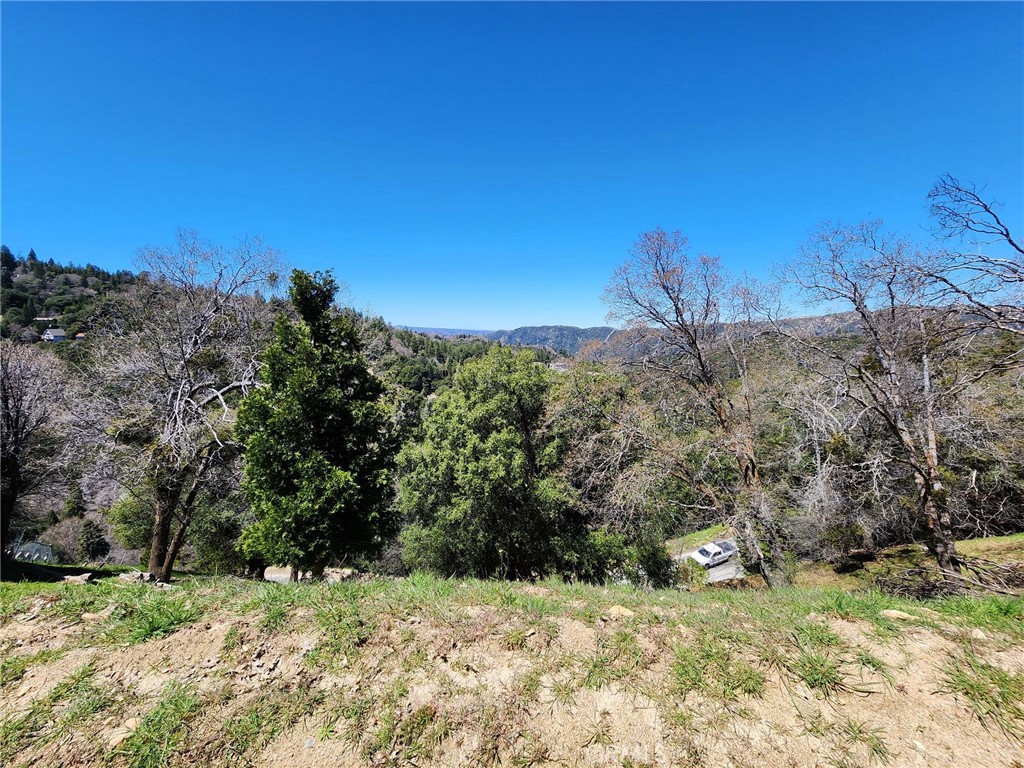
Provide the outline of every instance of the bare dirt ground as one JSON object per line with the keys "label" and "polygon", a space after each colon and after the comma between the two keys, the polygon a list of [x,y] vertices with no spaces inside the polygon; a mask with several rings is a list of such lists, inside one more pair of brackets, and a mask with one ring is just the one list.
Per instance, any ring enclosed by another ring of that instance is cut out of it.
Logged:
{"label": "bare dirt ground", "polygon": [[[118,607],[105,618],[87,620],[54,613],[48,599],[25,599],[0,627],[3,658],[27,660],[22,676],[5,676],[0,709],[0,763],[6,766],[155,766],[228,765],[303,768],[349,766],[759,766],[973,766],[1024,767],[1024,714],[1011,695],[1024,678],[1024,650],[1016,634],[967,626],[949,614],[902,605],[906,618],[888,619],[808,611],[796,599],[775,605],[770,597],[687,599],[606,590],[534,586],[458,588],[439,598],[430,585],[412,596],[401,587],[267,586],[255,596],[209,595],[198,617],[163,636],[126,645],[115,636],[126,609]],[[981,691],[965,695],[951,681],[951,663],[976,659]],[[1001,706],[979,717],[978,701]]]}

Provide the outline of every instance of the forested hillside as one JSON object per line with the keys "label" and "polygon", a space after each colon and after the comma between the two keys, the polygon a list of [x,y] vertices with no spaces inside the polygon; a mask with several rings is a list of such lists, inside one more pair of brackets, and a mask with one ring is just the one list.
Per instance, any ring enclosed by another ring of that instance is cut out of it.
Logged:
{"label": "forested hillside", "polygon": [[[713,256],[695,256],[681,232],[643,232],[607,285],[605,301],[622,330],[547,328],[545,338],[592,339],[583,354],[554,366],[551,351],[473,337],[445,338],[405,330],[335,305],[337,284],[331,272],[291,271],[287,298],[280,293],[280,256],[257,238],[226,251],[183,231],[174,247],[143,250],[139,275],[63,267],[5,253],[5,326],[17,341],[3,341],[4,542],[37,535],[66,559],[129,558],[166,581],[177,567],[256,574],[270,563],[317,575],[334,564],[399,574],[420,568],[446,575],[532,579],[552,574],[593,583],[613,579],[664,587],[684,577],[664,546],[667,539],[711,526],[736,538],[746,569],[774,588],[792,583],[794,562],[803,559],[852,569],[886,546],[919,543],[927,547],[941,582],[956,588],[980,567],[957,551],[957,539],[1024,531],[1024,319],[1019,289],[1023,255],[1009,231],[988,256],[938,243],[915,243],[875,223],[822,226],[782,269],[803,300],[830,313],[801,319],[780,313],[773,294],[727,272]],[[948,236],[997,231],[1003,221],[972,187],[946,176],[932,192],[933,213]],[[69,333],[87,327],[85,339],[42,345],[14,319],[35,307],[58,312]]]}
{"label": "forested hillside", "polygon": [[556,325],[558,326],[523,326],[510,331],[502,330],[489,333],[487,337],[505,344],[515,346],[535,346],[549,349],[556,353],[572,355],[577,353],[583,346],[591,342],[603,342],[608,340],[616,329],[609,327],[580,328],[572,326]]}
{"label": "forested hillside", "polygon": [[38,341],[42,332],[48,327],[61,327],[73,338],[75,334],[89,331],[97,310],[96,301],[104,295],[128,285],[136,278],[128,271],[111,273],[90,264],[82,266],[56,264],[51,258],[44,262],[31,249],[24,258],[17,256],[5,245],[0,247],[0,305],[3,315],[0,324],[0,336],[30,342]]}

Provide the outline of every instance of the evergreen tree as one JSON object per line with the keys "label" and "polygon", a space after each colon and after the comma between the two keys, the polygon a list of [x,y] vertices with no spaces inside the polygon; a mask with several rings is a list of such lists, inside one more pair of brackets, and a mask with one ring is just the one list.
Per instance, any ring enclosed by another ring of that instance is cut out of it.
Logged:
{"label": "evergreen tree", "polygon": [[88,519],[83,522],[78,544],[79,557],[84,561],[96,560],[104,557],[110,552],[110,545],[104,536],[101,528],[94,520]]}
{"label": "evergreen tree", "polygon": [[338,285],[330,273],[293,271],[289,297],[301,320],[297,324],[281,314],[275,321],[274,340],[267,351],[260,386],[242,402],[236,430],[246,447],[244,486],[257,521],[243,532],[241,545],[246,554],[290,567],[320,575],[330,560],[373,553],[393,531],[394,521],[388,510],[394,449],[388,410],[382,398],[384,388],[367,368],[353,321],[331,309]]}
{"label": "evergreen tree", "polygon": [[581,563],[590,558],[595,544],[575,506],[571,490],[557,477],[557,444],[542,426],[551,380],[546,368],[536,363],[534,353],[495,346],[482,358],[465,362],[456,374],[453,386],[439,395],[425,425],[425,440],[407,447],[401,456],[400,506],[411,522],[403,533],[404,557],[408,565],[447,574],[527,578],[555,571],[572,574],[602,570]]}
{"label": "evergreen tree", "polygon": [[81,518],[85,513],[85,503],[82,489],[79,484],[75,483],[70,490],[67,498],[63,518]]}

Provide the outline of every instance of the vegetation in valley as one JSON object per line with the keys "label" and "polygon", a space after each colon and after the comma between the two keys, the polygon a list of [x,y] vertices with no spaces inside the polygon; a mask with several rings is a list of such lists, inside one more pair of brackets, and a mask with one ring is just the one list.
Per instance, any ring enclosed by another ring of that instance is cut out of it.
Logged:
{"label": "vegetation in valley", "polygon": [[[677,565],[690,534],[736,538],[747,570],[775,589],[824,567],[860,581],[884,547],[925,545],[931,560],[908,566],[936,596],[976,589],[1016,590],[1017,572],[995,569],[955,541],[1021,531],[1024,487],[1020,374],[1024,351],[1017,280],[1021,250],[998,214],[970,185],[946,176],[929,197],[944,241],[923,244],[886,232],[881,223],[821,227],[782,271],[791,285],[836,322],[794,320],[771,302],[772,291],[727,274],[716,257],[694,253],[683,234],[659,229],[642,234],[608,284],[605,299],[622,329],[554,366],[551,350],[509,347],[483,338],[444,339],[415,333],[336,305],[333,276],[294,271],[286,297],[279,254],[257,238],[225,250],[183,230],[172,247],[142,249],[139,275],[89,273],[89,332],[84,339],[50,344],[3,341],[3,522],[5,558],[12,540],[40,534],[61,560],[138,562],[159,581],[169,581],[177,566],[250,576],[272,563],[318,576],[334,565],[398,575],[422,568],[438,574],[535,580],[552,575],[593,583],[615,580],[653,588],[700,578],[693,568]],[[49,291],[74,271],[6,253],[4,291]],[[977,234],[995,237],[999,255],[966,253],[952,244]],[[906,580],[876,582],[906,591]]]}

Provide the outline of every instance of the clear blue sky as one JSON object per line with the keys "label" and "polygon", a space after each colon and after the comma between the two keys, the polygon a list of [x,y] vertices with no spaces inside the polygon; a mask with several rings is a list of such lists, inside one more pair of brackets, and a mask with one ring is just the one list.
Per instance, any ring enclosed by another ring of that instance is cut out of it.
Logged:
{"label": "clear blue sky", "polygon": [[169,244],[178,225],[225,243],[242,234],[262,234],[298,267],[329,269],[350,285],[354,303],[399,324],[491,329],[543,323],[602,324],[601,290],[639,232],[658,226],[686,231],[695,248],[719,254],[729,267],[759,275],[794,251],[818,221],[883,217],[893,226],[918,232],[927,222],[925,193],[945,170],[987,185],[1019,226],[1024,194],[1024,3],[619,4],[2,3],[2,240],[16,252],[113,268],[129,267],[138,246]]}

